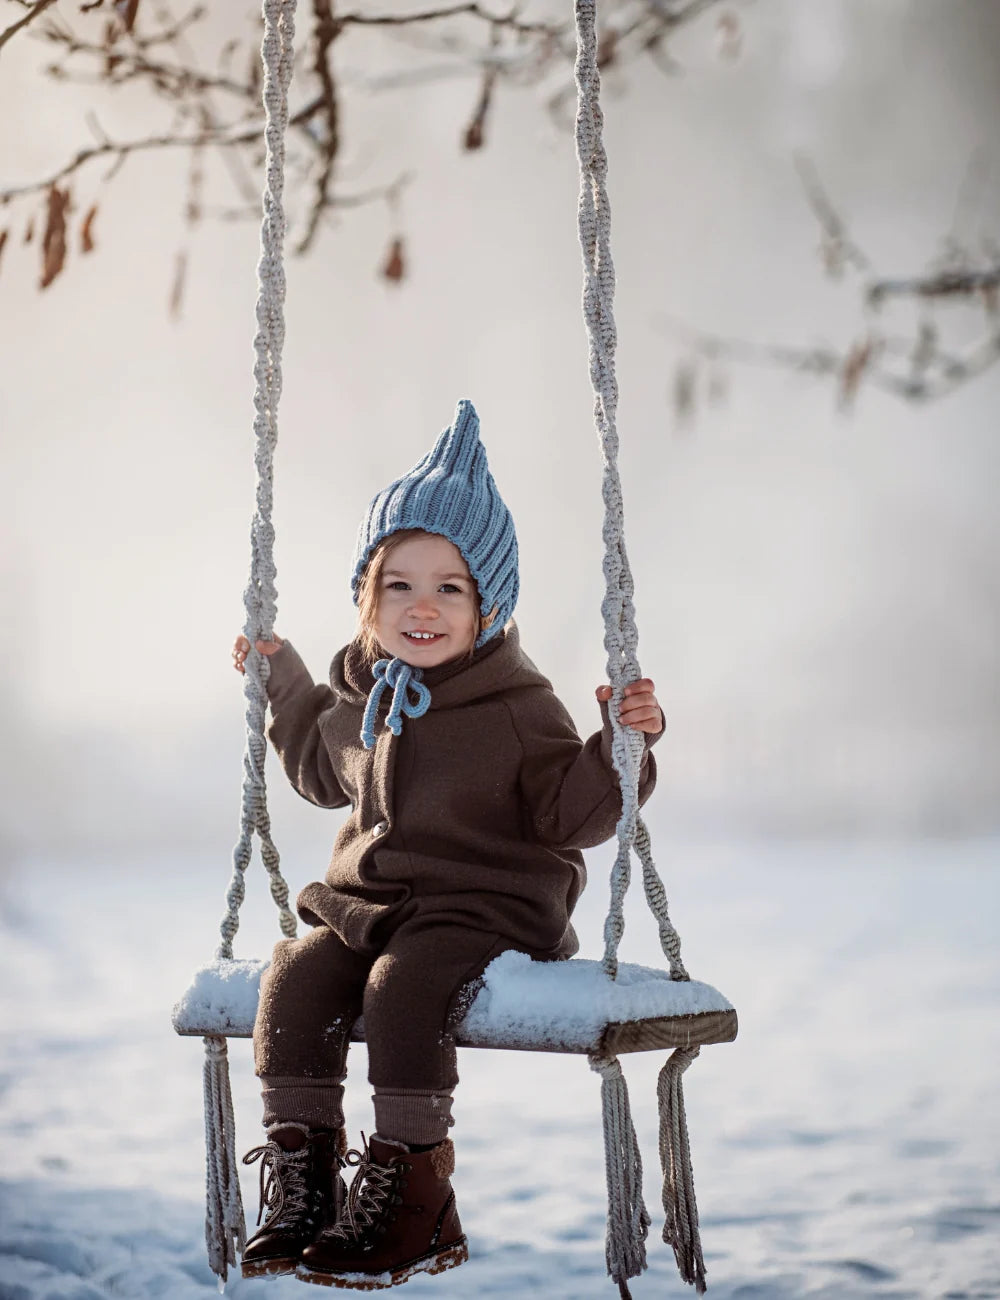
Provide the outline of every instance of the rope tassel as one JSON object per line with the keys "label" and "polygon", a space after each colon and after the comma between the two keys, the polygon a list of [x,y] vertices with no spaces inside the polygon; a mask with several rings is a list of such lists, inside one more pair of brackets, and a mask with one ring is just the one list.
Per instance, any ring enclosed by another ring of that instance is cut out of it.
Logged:
{"label": "rope tassel", "polygon": [[618,1286],[622,1300],[630,1300],[627,1279],[641,1274],[647,1266],[645,1244],[651,1220],[642,1199],[642,1162],[631,1114],[626,1080],[617,1058],[592,1055],[589,1059],[591,1068],[602,1077],[601,1092],[604,1128],[606,1177],[608,1194],[608,1215],[606,1237],[606,1257],[608,1273]]}
{"label": "rope tassel", "polygon": [[246,1240],[244,1215],[235,1154],[235,1125],[229,1076],[227,1043],[224,1037],[209,1036],[204,1039],[206,1054],[203,1070],[205,1127],[206,1135],[206,1241],[210,1268],[225,1283],[229,1266],[235,1266]]}
{"label": "rope tassel", "polygon": [[675,1049],[660,1072],[657,1089],[660,1125],[659,1150],[664,1179],[662,1196],[665,1215],[663,1240],[672,1247],[681,1277],[701,1294],[706,1291],[705,1268],[701,1244],[682,1084],[682,1075],[699,1053],[699,1047]]}

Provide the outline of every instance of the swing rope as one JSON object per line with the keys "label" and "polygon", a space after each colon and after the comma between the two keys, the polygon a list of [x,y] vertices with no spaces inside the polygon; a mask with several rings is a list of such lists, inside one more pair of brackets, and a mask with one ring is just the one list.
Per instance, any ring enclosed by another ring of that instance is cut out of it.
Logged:
{"label": "swing rope", "polygon": [[[625,547],[622,489],[617,463],[619,443],[616,422],[618,390],[615,368],[617,333],[614,316],[615,271],[610,248],[611,221],[597,54],[596,0],[575,0],[577,55],[575,70],[577,90],[576,144],[580,173],[578,229],[583,261],[583,310],[589,341],[589,367],[594,396],[594,419],[602,450],[606,595],[602,604],[608,672],[613,691],[610,711],[613,733],[612,753],[622,792],[623,812],[616,828],[618,851],[611,875],[610,906],[605,924],[603,968],[612,980],[618,975],[618,949],[624,930],[624,900],[631,879],[631,853],[635,851],[641,862],[645,896],[655,918],[672,980],[690,979],[681,959],[679,937],[670,919],[664,886],[653,862],[649,832],[639,816],[638,784],[645,741],[640,733],[622,728],[618,716],[625,685],[639,677],[633,579]],[[616,1058],[594,1054],[590,1066],[601,1075],[609,1210],[606,1243],[607,1270],[624,1298],[629,1295],[627,1279],[643,1272],[649,1217],[642,1200],[642,1166],[623,1073]],[[699,1049],[677,1049],[662,1070],[658,1090],[663,1196],[666,1219],[662,1237],[673,1248],[681,1276],[702,1294],[706,1286],[680,1077]]]}
{"label": "swing rope", "polygon": [[[610,248],[610,220],[597,53],[595,0],[577,0],[577,151],[580,168],[579,232],[584,264],[583,309],[589,339],[595,422],[602,448],[606,594],[602,606],[611,686],[612,755],[622,788],[623,812],[617,827],[618,851],[612,874],[602,969],[615,980],[633,850],[641,863],[645,891],[674,980],[688,980],[662,882],[653,863],[648,831],[638,814],[638,785],[644,742],[641,734],[622,728],[617,717],[625,685],[639,676],[632,576],[625,547],[622,493],[617,461],[614,295],[615,277]],[[284,144],[293,56],[295,0],[264,0],[263,64],[266,153],[254,375],[256,498],[251,530],[251,569],[244,595],[244,633],[251,645],[245,676],[246,728],[240,829],[216,957],[231,960],[254,833],[258,837],[283,935],[295,937],[296,923],[270,831],[265,784],[267,659],[255,650],[255,641],[272,638],[276,609],[272,521],[273,475],[284,329]],[[642,1199],[642,1163],[631,1116],[626,1081],[616,1056],[593,1053],[589,1064],[601,1077],[609,1209],[606,1251],[608,1270],[623,1297],[629,1297],[627,1280],[646,1268],[645,1241],[651,1221]],[[235,1130],[225,1037],[206,1036],[204,1078],[207,1161],[206,1236],[210,1265],[224,1282],[246,1239],[235,1152]],[[676,1050],[661,1071],[658,1089],[666,1241],[672,1245],[682,1277],[703,1293],[705,1284],[680,1075],[699,1052],[693,1047]]]}
{"label": "swing rope", "polygon": [[[292,74],[295,0],[264,0],[262,52],[266,155],[256,309],[254,419],[256,485],[255,507],[251,527],[251,567],[244,595],[245,619],[243,631],[251,646],[244,669],[246,744],[244,750],[240,835],[233,852],[233,870],[226,897],[227,909],[221,921],[217,959],[231,959],[255,833],[259,840],[262,860],[270,878],[270,892],[278,909],[280,931],[290,939],[296,936],[296,919],[289,907],[289,888],[280,871],[279,854],[271,836],[265,776],[268,661],[255,648],[256,640],[272,638],[276,611],[275,567],[273,557],[273,456],[277,438],[277,411],[282,387],[281,356],[284,337],[285,280],[283,250],[286,226],[283,205],[285,132],[288,118],[288,92]],[[235,1127],[225,1037],[205,1037],[206,1056],[203,1074],[206,1135],[206,1236],[210,1267],[223,1281],[245,1243],[245,1222],[235,1154]]]}

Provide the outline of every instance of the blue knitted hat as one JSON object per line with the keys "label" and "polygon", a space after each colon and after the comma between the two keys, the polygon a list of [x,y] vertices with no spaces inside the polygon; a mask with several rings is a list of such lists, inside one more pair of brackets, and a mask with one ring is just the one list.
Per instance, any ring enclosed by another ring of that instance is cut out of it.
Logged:
{"label": "blue knitted hat", "polygon": [[404,529],[419,529],[446,537],[460,551],[478,588],[484,618],[496,607],[497,616],[475,643],[481,646],[504,627],[515,607],[519,591],[518,552],[514,522],[489,470],[485,450],[479,439],[479,418],[471,401],[460,400],[451,425],[440,434],[432,450],[406,474],[375,495],[358,533],[352,577],[352,590],[357,604],[360,579],[373,549],[386,536]]}

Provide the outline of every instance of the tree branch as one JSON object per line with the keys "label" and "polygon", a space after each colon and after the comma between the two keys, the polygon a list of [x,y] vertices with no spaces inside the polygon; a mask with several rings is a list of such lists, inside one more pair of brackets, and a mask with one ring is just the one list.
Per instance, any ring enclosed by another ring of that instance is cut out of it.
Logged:
{"label": "tree branch", "polygon": [[448,19],[464,15],[479,18],[493,27],[504,27],[521,34],[555,35],[567,30],[568,24],[554,25],[542,22],[525,23],[516,17],[516,9],[505,15],[491,13],[474,0],[467,3],[410,14],[394,15],[390,14],[372,15],[357,13],[343,15],[337,20],[340,25],[403,26]]}
{"label": "tree branch", "polygon": [[945,270],[929,276],[906,279],[887,279],[875,281],[866,290],[867,300],[875,306],[888,298],[904,296],[931,299],[964,296],[995,291],[1000,287],[1000,266],[983,270],[971,271]]}
{"label": "tree branch", "polygon": [[802,155],[795,155],[794,162],[811,207],[819,222],[824,235],[823,253],[827,268],[833,274],[839,273],[844,263],[850,263],[857,271],[868,272],[872,270],[871,261],[863,251],[849,238],[846,225],[828,196],[811,161]]}
{"label": "tree branch", "polygon": [[310,211],[305,232],[296,249],[297,254],[305,254],[312,245],[324,210],[329,204],[329,190],[340,145],[339,120],[339,107],[331,60],[331,47],[343,27],[334,19],[331,0],[313,0],[315,23],[316,54],[313,67],[320,84],[320,99],[326,126],[326,137],[321,146],[321,164],[316,183],[316,193]]}
{"label": "tree branch", "polygon": [[20,31],[28,25],[53,4],[56,0],[37,0],[24,16],[0,33],[0,50]]}
{"label": "tree branch", "polygon": [[190,136],[166,135],[118,143],[108,140],[101,141],[95,145],[82,149],[62,167],[46,178],[0,191],[0,203],[31,194],[47,191],[95,159],[113,155],[118,166],[128,156],[134,153],[162,149],[198,148],[208,144],[227,146],[259,143],[261,130],[255,129],[240,135],[231,135],[222,130]]}

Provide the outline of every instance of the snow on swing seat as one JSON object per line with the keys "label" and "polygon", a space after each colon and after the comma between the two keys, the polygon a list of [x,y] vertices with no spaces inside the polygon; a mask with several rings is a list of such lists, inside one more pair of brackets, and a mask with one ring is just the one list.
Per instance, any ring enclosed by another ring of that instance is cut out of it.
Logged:
{"label": "snow on swing seat", "polygon": [[[598,961],[579,958],[558,962],[534,962],[522,953],[506,952],[493,961],[455,1035],[458,1046],[616,1055],[626,1052],[733,1041],[738,1031],[737,1015],[731,1004],[714,988],[698,981],[673,981],[667,972],[622,962],[616,981],[607,977]],[[218,959],[199,969],[173,1012],[173,1026],[180,1035],[200,1036],[251,1037],[257,1007],[260,978],[268,963],[257,959]],[[351,1038],[363,1042],[363,1023],[358,1021]]]}

